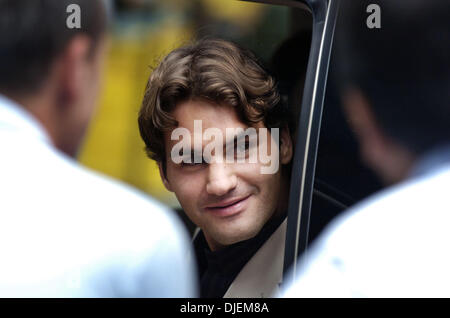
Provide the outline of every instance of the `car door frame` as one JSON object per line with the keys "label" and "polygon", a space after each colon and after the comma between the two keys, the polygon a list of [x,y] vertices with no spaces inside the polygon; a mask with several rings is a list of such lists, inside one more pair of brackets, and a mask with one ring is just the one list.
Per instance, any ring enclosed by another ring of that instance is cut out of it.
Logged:
{"label": "car door frame", "polygon": [[283,272],[283,284],[288,284],[295,280],[298,268],[297,264],[298,256],[302,254],[307,250],[308,244],[309,230],[316,161],[323,108],[330,59],[339,4],[340,0],[245,0],[255,2],[286,6],[308,10],[312,15],[313,20],[312,31],[312,39],[306,75],[300,114],[297,120],[298,126],[298,132],[293,160],[289,198]]}

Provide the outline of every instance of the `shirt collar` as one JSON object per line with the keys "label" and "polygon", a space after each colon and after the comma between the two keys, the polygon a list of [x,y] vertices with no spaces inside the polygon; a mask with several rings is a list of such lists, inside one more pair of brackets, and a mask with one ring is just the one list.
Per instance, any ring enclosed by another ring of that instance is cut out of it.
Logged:
{"label": "shirt collar", "polygon": [[0,131],[3,130],[22,133],[35,136],[35,138],[40,140],[45,143],[52,144],[49,136],[45,130],[42,124],[21,106],[12,100],[3,95],[0,94]]}
{"label": "shirt collar", "polygon": [[194,245],[197,252],[198,253],[205,258],[199,263],[203,263],[203,271],[208,267],[216,271],[224,273],[233,273],[237,274],[258,249],[266,242],[268,238],[272,235],[285,219],[286,215],[284,214],[281,216],[275,217],[268,221],[257,235],[251,239],[239,242],[225,247],[218,251],[211,251],[209,248],[202,232],[201,231],[194,241]]}

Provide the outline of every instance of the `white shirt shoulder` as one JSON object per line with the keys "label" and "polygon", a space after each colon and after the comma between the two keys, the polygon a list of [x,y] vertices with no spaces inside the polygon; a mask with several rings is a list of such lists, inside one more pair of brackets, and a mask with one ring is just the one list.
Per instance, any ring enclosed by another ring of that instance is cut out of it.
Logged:
{"label": "white shirt shoulder", "polygon": [[137,190],[82,167],[49,145],[43,134],[39,135],[39,126],[25,115],[8,113],[13,120],[0,122],[0,144],[1,148],[0,165],[0,233],[2,261],[0,265],[0,297],[186,297],[195,296],[195,269],[192,261],[187,258],[191,248],[186,230],[174,213]]}
{"label": "white shirt shoulder", "polygon": [[357,205],[335,221],[325,232],[301,262],[299,279],[283,294],[287,297],[410,297],[449,296],[450,275],[448,271],[450,264],[450,257],[447,252],[447,245],[450,240],[450,198],[447,193],[450,188],[450,167],[447,166],[426,176],[408,181],[381,192]]}

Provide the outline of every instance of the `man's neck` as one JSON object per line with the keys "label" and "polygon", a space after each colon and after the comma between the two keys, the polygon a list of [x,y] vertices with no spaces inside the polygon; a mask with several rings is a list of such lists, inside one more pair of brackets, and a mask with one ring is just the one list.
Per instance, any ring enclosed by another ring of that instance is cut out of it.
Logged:
{"label": "man's neck", "polygon": [[277,210],[271,217],[264,225],[260,231],[254,236],[247,239],[241,240],[231,244],[221,244],[213,239],[213,238],[204,231],[203,232],[204,237],[208,246],[211,251],[215,252],[221,250],[237,243],[245,241],[250,240],[258,236],[268,225],[268,224],[272,224],[274,222],[279,223],[286,217],[287,211],[288,210]]}

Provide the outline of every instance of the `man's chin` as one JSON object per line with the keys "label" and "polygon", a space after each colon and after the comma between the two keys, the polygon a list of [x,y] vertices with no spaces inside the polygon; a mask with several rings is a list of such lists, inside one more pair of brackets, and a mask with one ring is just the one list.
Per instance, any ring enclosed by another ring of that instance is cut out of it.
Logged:
{"label": "man's chin", "polygon": [[234,234],[226,233],[222,233],[215,235],[215,239],[220,245],[225,246],[231,245],[234,244],[251,239],[256,236],[259,232],[256,228],[255,230],[251,231],[247,231],[243,233],[232,233]]}

